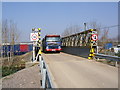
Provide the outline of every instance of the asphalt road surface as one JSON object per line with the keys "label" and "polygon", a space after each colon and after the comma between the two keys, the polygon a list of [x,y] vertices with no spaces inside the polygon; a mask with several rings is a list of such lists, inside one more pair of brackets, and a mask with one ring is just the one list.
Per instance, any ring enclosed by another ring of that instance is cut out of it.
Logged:
{"label": "asphalt road surface", "polygon": [[118,68],[92,60],[90,60],[80,57],[67,54],[63,53],[52,53],[44,54],[43,52],[42,57],[43,55],[44,59],[48,66],[52,80],[53,84],[54,82],[55,87],[60,88],[118,88]]}

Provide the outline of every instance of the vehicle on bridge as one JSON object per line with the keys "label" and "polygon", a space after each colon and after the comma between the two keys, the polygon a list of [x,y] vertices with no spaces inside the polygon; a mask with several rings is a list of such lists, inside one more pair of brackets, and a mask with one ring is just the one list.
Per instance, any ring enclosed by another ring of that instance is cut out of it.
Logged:
{"label": "vehicle on bridge", "polygon": [[60,52],[61,50],[61,42],[60,35],[47,35],[43,38],[42,43],[42,51],[45,52]]}

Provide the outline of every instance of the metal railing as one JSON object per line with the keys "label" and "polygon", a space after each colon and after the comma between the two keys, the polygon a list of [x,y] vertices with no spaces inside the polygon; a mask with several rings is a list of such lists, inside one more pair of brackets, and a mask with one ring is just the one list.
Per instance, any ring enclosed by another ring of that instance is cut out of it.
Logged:
{"label": "metal railing", "polygon": [[98,61],[100,57],[101,58],[108,60],[111,60],[116,62],[116,65],[114,65],[118,67],[118,62],[120,62],[120,57],[116,56],[106,55],[104,54],[94,53],[96,59],[97,57]]}
{"label": "metal railing", "polygon": [[51,88],[55,88],[54,87],[51,77],[48,67],[46,63],[42,57],[43,56],[39,56],[40,67],[40,71],[42,76],[41,84],[42,88],[49,88],[47,89]]}

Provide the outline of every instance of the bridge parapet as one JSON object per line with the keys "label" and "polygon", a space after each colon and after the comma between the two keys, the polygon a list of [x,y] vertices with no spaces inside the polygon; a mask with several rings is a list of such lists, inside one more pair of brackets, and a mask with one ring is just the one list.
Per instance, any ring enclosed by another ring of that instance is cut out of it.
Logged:
{"label": "bridge parapet", "polygon": [[92,40],[92,36],[93,34],[97,34],[97,30],[95,29],[90,29],[79,33],[68,36],[62,38],[62,46],[91,46],[91,44],[94,44],[92,46],[97,46],[97,40]]}
{"label": "bridge parapet", "polygon": [[[63,52],[70,53],[71,52],[71,54],[76,54],[74,55],[89,57],[89,59],[92,59],[93,55],[94,57],[93,53],[97,53],[97,42],[98,38],[97,31],[96,29],[90,29],[79,33],[68,36],[62,38],[62,42]],[[70,51],[70,49],[73,50],[75,51],[71,51]],[[84,53],[81,53],[82,52]]]}

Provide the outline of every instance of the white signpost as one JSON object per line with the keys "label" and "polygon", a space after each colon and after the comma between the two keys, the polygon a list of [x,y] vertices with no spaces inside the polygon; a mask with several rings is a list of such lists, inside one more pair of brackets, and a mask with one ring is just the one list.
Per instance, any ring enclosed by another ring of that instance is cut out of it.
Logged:
{"label": "white signpost", "polygon": [[33,41],[33,61],[35,61],[35,45],[38,40],[39,40],[38,35],[38,33],[31,33],[30,36],[30,40]]}

